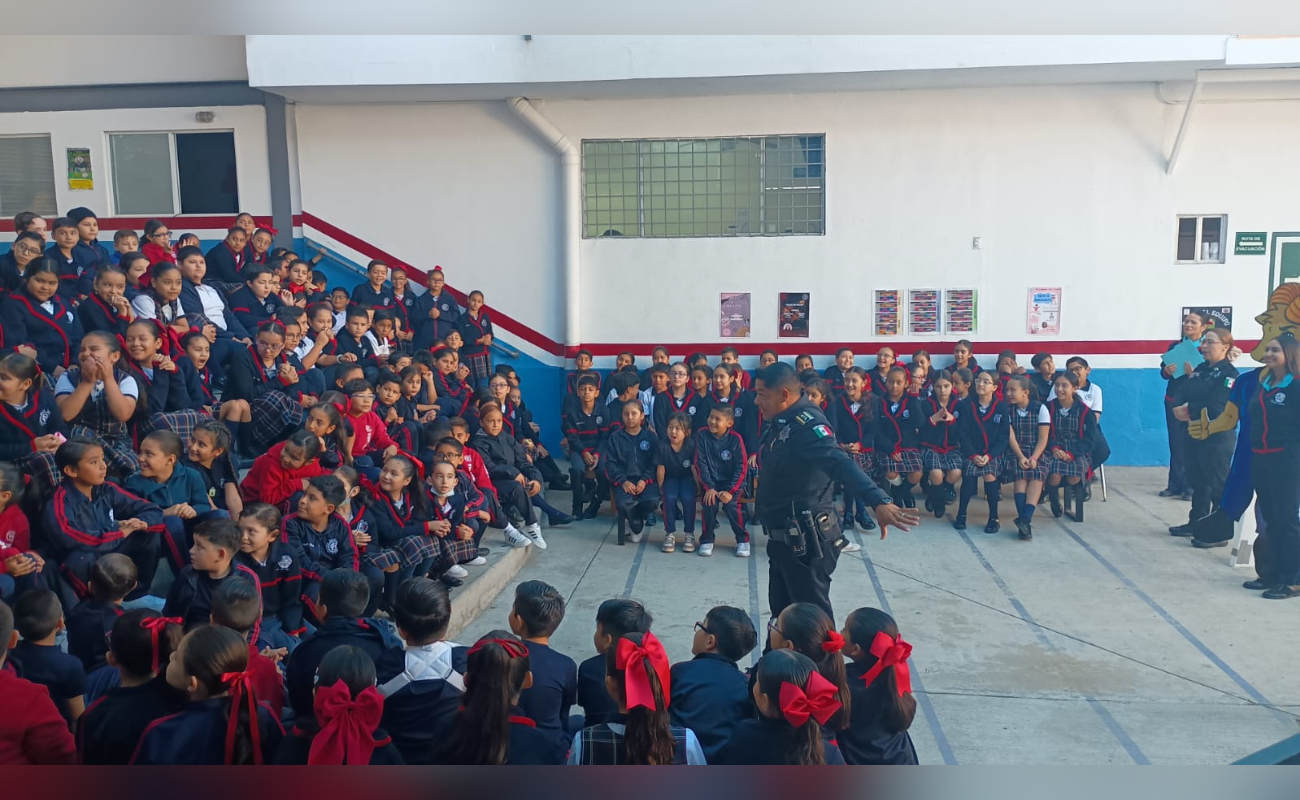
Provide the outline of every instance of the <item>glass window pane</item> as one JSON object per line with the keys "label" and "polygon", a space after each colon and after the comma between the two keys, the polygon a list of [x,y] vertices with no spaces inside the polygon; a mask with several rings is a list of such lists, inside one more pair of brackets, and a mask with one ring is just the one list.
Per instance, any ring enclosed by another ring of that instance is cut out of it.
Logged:
{"label": "glass window pane", "polygon": [[181,214],[235,214],[239,209],[234,132],[176,133],[177,164],[181,198]]}
{"label": "glass window pane", "polygon": [[1196,259],[1196,234],[1197,218],[1180,218],[1178,222],[1177,245],[1177,251],[1176,260],[1181,261],[1191,261]]}
{"label": "glass window pane", "polygon": [[9,217],[25,211],[32,211],[47,217],[57,215],[54,171],[51,145],[49,136],[0,137],[0,216]]}
{"label": "glass window pane", "polygon": [[146,133],[142,134],[116,134],[110,136],[110,157],[112,162],[114,203],[115,213],[122,215],[170,215],[175,213],[172,178],[170,135],[166,133]]}

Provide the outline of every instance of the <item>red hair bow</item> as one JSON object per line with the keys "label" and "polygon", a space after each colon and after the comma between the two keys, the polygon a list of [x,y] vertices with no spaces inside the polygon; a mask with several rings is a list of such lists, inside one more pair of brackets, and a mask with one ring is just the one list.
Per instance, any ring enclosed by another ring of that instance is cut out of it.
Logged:
{"label": "red hair bow", "polygon": [[347,409],[344,404],[340,403],[332,403],[333,407],[337,409],[341,417],[347,417]]}
{"label": "red hair bow", "polygon": [[251,671],[246,670],[242,672],[228,672],[221,675],[222,685],[228,688],[231,699],[231,712],[227,724],[224,754],[224,764],[232,764],[234,747],[238,726],[239,708],[241,703],[246,704],[249,714],[250,735],[255,765],[263,765],[263,758],[260,737],[260,727],[258,717],[258,705],[253,686],[253,676]]}
{"label": "red hair bow", "polygon": [[658,707],[648,678],[651,670],[657,675],[665,710],[668,703],[670,688],[670,665],[665,651],[659,640],[651,632],[645,632],[640,646],[627,638],[620,639],[617,646],[615,664],[618,669],[624,672],[627,707],[630,710],[642,706],[655,711]]}
{"label": "red hair bow", "polygon": [[783,682],[780,688],[779,697],[781,711],[788,722],[794,727],[801,727],[811,718],[823,725],[841,708],[841,704],[835,697],[836,687],[815,670],[810,675],[806,689],[788,682]]}
{"label": "red hair bow", "polygon": [[529,655],[529,650],[525,644],[517,640],[511,639],[492,638],[481,640],[471,647],[467,654],[470,655],[477,653],[489,644],[495,644],[501,647],[506,652],[510,659],[526,657]]}
{"label": "red hair bow", "polygon": [[311,742],[307,765],[368,765],[376,745],[373,733],[380,723],[383,710],[383,698],[375,687],[368,687],[353,698],[350,689],[341,679],[331,686],[321,686],[316,689],[313,705],[316,718],[321,727]]}
{"label": "red hair bow", "polygon": [[911,691],[910,671],[907,662],[913,648],[899,636],[892,637],[880,630],[875,636],[869,651],[871,655],[876,657],[877,661],[862,677],[864,684],[868,686],[888,667],[894,667],[899,696]]}
{"label": "red hair bow", "polygon": [[157,672],[159,665],[159,641],[160,633],[170,624],[183,625],[183,619],[176,617],[156,617],[141,620],[140,627],[150,631],[151,643],[151,672]]}
{"label": "red hair bow", "polygon": [[425,478],[425,467],[423,462],[418,458],[412,454],[406,451],[399,450],[397,454],[406,458],[411,462],[416,473],[418,481],[423,482]]}
{"label": "red hair bow", "polygon": [[845,640],[839,632],[832,629],[828,632],[826,640],[821,644],[821,648],[824,652],[831,653],[837,653],[841,651],[845,645]]}

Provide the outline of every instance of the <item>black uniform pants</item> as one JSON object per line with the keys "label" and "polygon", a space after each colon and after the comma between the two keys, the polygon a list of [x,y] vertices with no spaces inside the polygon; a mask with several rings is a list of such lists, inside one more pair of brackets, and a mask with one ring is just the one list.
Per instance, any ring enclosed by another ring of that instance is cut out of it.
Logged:
{"label": "black uniform pants", "polygon": [[1300,448],[1294,447],[1279,453],[1253,453],[1251,472],[1257,503],[1265,523],[1269,558],[1268,575],[1261,574],[1262,579],[1288,585],[1300,585]]}
{"label": "black uniform pants", "polygon": [[1183,493],[1189,489],[1186,473],[1184,452],[1190,439],[1187,433],[1187,423],[1179,421],[1174,417],[1172,409],[1166,404],[1165,412],[1170,456],[1167,490],[1171,492]]}
{"label": "black uniform pants", "polygon": [[772,617],[777,617],[786,606],[796,603],[809,603],[819,606],[834,620],[834,614],[829,597],[831,578],[837,563],[839,552],[830,542],[822,542],[822,557],[815,558],[809,554],[801,558],[795,556],[787,543],[769,539],[766,549],[769,562],[769,606]]}
{"label": "black uniform pants", "polygon": [[504,513],[508,517],[512,511],[522,518],[523,522],[528,525],[534,524],[537,520],[533,505],[524,486],[514,480],[505,479],[501,480],[493,479],[493,484],[496,488],[500,504]]}
{"label": "black uniform pants", "polygon": [[643,521],[658,508],[660,501],[659,487],[651,481],[640,495],[632,495],[624,491],[621,486],[614,486],[614,498],[617,506],[630,520]]}
{"label": "black uniform pants", "polygon": [[1184,453],[1187,484],[1193,495],[1188,522],[1195,522],[1219,507],[1236,443],[1235,433],[1226,432],[1213,435],[1205,441],[1188,440]]}

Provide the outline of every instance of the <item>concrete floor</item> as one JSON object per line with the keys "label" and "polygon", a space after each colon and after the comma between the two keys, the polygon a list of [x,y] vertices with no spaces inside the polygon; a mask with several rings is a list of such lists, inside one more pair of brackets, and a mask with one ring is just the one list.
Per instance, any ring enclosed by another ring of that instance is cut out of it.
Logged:
{"label": "concrete floor", "polygon": [[[864,551],[841,557],[831,593],[839,617],[860,606],[882,607],[894,615],[905,638],[915,646],[911,673],[920,708],[911,730],[922,763],[1059,764],[1138,763],[1227,763],[1296,732],[1300,703],[1300,673],[1293,664],[1300,601],[1267,601],[1239,586],[1255,572],[1227,566],[1228,548],[1198,550],[1167,534],[1167,526],[1184,521],[1189,504],[1156,497],[1165,482],[1162,469],[1111,468],[1109,503],[1096,491],[1083,524],[1053,517],[1041,506],[1031,544],[1016,540],[1009,497],[1002,502],[1003,533],[985,535],[986,507],[981,498],[973,502],[965,534],[928,514],[920,528],[879,541],[877,531],[859,535]],[[504,627],[517,581],[541,578],[558,587],[568,598],[567,616],[551,643],[578,661],[591,655],[595,609],[609,597],[630,596],[645,602],[656,617],[654,628],[674,661],[689,659],[693,624],[713,605],[730,604],[749,610],[761,639],[767,620],[767,567],[761,545],[750,560],[736,559],[727,534],[711,559],[660,551],[662,524],[640,544],[617,547],[612,517],[606,515],[547,533],[549,549],[535,554],[516,579],[458,639],[467,644],[493,628]]]}

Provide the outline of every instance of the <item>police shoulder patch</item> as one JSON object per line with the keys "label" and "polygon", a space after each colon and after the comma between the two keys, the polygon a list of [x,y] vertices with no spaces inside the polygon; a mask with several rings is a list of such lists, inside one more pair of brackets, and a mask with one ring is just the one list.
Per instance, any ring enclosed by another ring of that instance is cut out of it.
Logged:
{"label": "police shoulder patch", "polygon": [[1224,380],[1224,384],[1226,388],[1232,388],[1235,384],[1235,378],[1231,377],[1226,377]]}
{"label": "police shoulder patch", "polygon": [[795,420],[801,424],[805,424],[814,419],[812,412],[804,411],[796,415]]}
{"label": "police shoulder patch", "polygon": [[825,438],[831,436],[831,432],[828,426],[820,424],[813,427],[813,432],[820,438]]}

